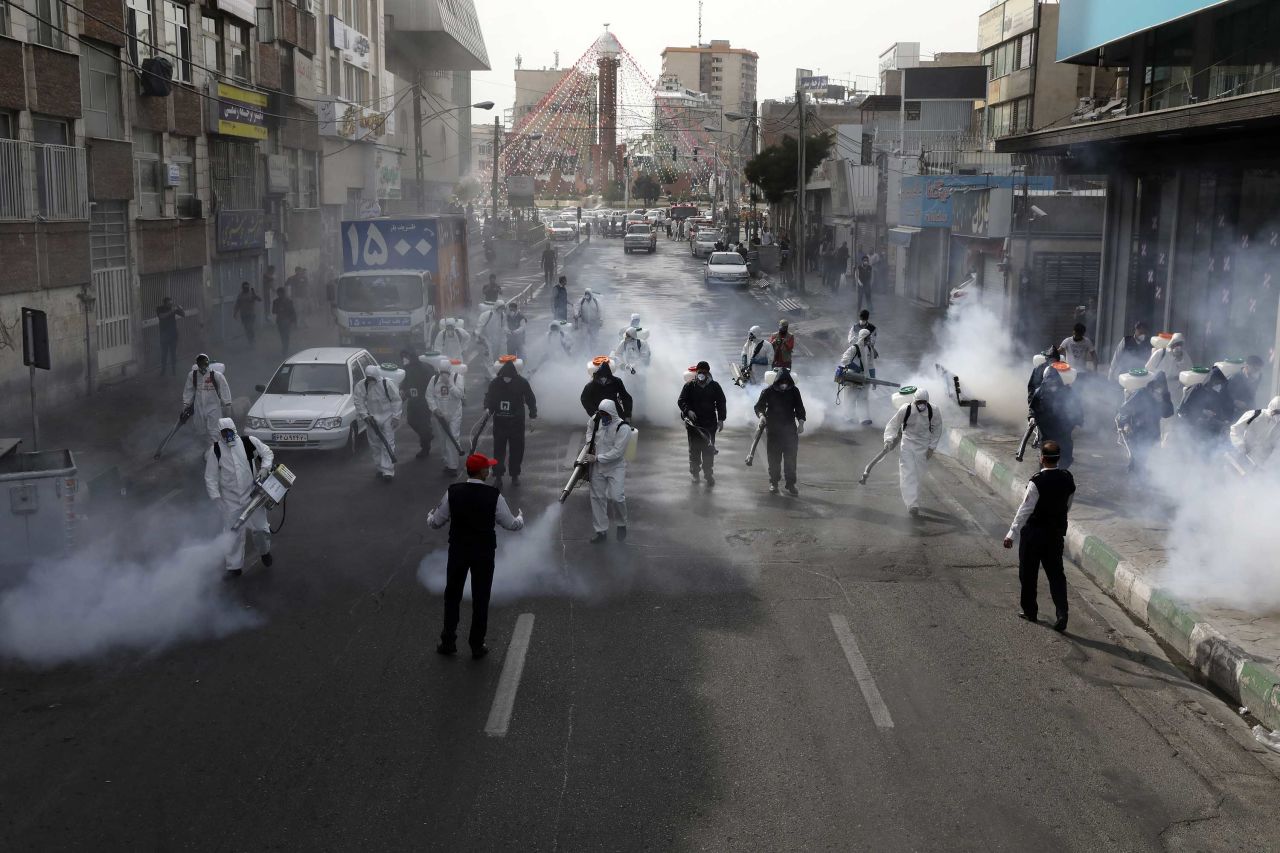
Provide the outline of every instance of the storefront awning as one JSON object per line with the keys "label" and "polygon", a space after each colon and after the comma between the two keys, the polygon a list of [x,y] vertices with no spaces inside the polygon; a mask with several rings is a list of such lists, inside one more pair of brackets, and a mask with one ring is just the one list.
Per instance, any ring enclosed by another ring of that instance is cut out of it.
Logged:
{"label": "storefront awning", "polygon": [[890,245],[897,246],[908,246],[913,236],[921,232],[921,228],[910,226],[896,226],[888,230],[888,241]]}

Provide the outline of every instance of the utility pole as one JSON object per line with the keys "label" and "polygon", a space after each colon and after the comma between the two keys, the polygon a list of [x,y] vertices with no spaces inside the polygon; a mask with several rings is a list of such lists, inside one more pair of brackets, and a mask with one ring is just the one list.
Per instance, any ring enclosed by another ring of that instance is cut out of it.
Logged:
{"label": "utility pole", "polygon": [[713,150],[712,179],[709,183],[709,187],[712,205],[712,219],[714,224],[717,214],[717,203],[720,187],[719,173],[718,142],[713,140],[712,143]]}
{"label": "utility pole", "polygon": [[423,121],[421,111],[422,92],[421,87],[421,71],[417,71],[415,78],[413,96],[414,146],[417,192],[417,205],[418,213],[422,214],[426,212],[425,197],[424,154],[422,141],[423,127]]}
{"label": "utility pole", "polygon": [[798,293],[806,293],[805,282],[806,248],[807,236],[805,226],[806,182],[807,173],[806,164],[806,108],[804,92],[798,88],[796,94],[798,117],[798,157],[796,231],[795,257],[797,264],[795,279]]}
{"label": "utility pole", "polygon": [[494,121],[492,171],[492,205],[491,209],[492,229],[496,229],[498,225],[498,179],[500,144],[500,118],[495,116]]}
{"label": "utility pole", "polygon": [[[752,159],[758,152],[758,102],[753,100],[752,112],[750,122],[750,152]],[[751,207],[752,216],[751,233],[752,238],[759,238],[759,219],[756,213],[756,187],[753,182],[750,189]]]}

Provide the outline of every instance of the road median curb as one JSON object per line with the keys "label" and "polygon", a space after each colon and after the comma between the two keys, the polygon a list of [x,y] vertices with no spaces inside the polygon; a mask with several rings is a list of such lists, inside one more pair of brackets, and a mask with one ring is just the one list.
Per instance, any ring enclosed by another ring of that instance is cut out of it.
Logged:
{"label": "road median curb", "polygon": [[[1154,583],[1151,577],[1125,558],[1123,554],[1088,529],[1087,525],[1071,521],[1065,543],[1067,556],[1116,602],[1186,660],[1211,683],[1243,705],[1269,729],[1280,729],[1280,676],[1267,661],[1255,659],[1211,624],[1197,609]],[[1020,504],[1025,488],[1023,476],[963,431],[948,428],[944,442],[944,449],[1014,507]]]}

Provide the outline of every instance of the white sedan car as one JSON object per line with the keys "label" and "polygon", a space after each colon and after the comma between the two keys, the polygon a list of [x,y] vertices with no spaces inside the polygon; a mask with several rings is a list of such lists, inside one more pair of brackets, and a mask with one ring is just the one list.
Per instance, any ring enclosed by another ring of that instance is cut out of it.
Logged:
{"label": "white sedan car", "polygon": [[549,238],[554,241],[572,241],[577,233],[572,223],[562,221],[552,221],[547,226],[547,233]]}
{"label": "white sedan car", "polygon": [[708,227],[700,228],[690,244],[691,254],[697,257],[710,257],[715,251],[716,244],[721,241],[720,234],[715,229]]}
{"label": "white sedan car", "polygon": [[329,450],[347,448],[354,451],[366,427],[356,416],[353,395],[354,383],[364,379],[366,366],[378,364],[373,356],[365,349],[345,347],[328,347],[302,350],[282,364],[266,386],[259,385],[255,388],[261,395],[249,409],[244,433],[257,438],[273,449]]}
{"label": "white sedan car", "polygon": [[716,284],[725,284],[739,286],[747,286],[750,282],[750,276],[746,262],[737,252],[713,252],[710,256],[704,269],[704,283],[709,285]]}

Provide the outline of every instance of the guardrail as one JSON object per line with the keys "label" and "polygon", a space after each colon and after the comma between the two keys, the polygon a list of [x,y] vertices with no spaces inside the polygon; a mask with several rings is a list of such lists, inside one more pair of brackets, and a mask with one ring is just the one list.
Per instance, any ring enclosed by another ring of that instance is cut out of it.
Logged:
{"label": "guardrail", "polygon": [[965,398],[962,392],[959,376],[951,373],[941,364],[935,363],[935,367],[942,379],[947,389],[948,396],[954,400],[960,407],[969,409],[969,424],[972,428],[978,425],[978,410],[986,407],[987,403],[983,400]]}

